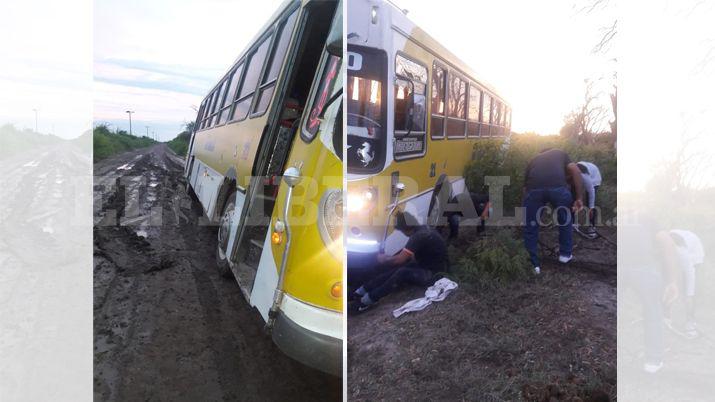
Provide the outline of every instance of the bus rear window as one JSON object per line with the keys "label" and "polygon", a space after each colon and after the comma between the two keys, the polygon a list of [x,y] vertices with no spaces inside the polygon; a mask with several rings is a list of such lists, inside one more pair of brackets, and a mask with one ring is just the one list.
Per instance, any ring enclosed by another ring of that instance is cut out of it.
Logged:
{"label": "bus rear window", "polygon": [[347,56],[348,60],[347,105],[347,163],[348,171],[352,173],[371,173],[380,171],[384,163],[386,142],[386,93],[384,85],[387,62],[387,56],[385,52],[380,50],[355,46],[349,46]]}

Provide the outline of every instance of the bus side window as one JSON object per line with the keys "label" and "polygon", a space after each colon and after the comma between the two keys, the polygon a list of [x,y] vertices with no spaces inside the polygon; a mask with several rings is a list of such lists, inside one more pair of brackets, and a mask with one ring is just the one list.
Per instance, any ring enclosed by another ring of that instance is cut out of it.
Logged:
{"label": "bus side window", "polygon": [[217,96],[215,104],[212,115],[212,125],[219,125],[219,116],[218,116],[225,98],[226,91],[228,87],[228,79],[224,79],[222,83],[217,92]]}
{"label": "bus side window", "polygon": [[[403,77],[397,79],[395,83],[395,101],[394,130],[397,132],[407,132],[409,128],[412,133],[421,133],[425,131],[426,104],[427,68],[398,54],[396,57],[396,65],[395,69],[397,77]],[[410,97],[412,100],[413,107],[411,125],[408,124],[408,111]],[[411,81],[414,87],[414,93],[410,93],[412,87],[405,79]]]}
{"label": "bus side window", "polygon": [[500,122],[500,109],[501,105],[500,102],[499,102],[495,100],[492,109],[492,115],[491,119],[493,127],[492,130],[496,130],[496,135],[500,134],[499,128]]}
{"label": "bus side window", "polygon": [[506,133],[507,135],[511,134],[511,109],[509,108],[507,108],[506,118],[505,125],[506,129]]}
{"label": "bus side window", "polygon": [[245,74],[237,102],[234,108],[231,120],[242,120],[246,118],[248,114],[258,82],[260,74],[270,46],[270,41],[272,34],[268,34],[262,41],[253,53],[249,57],[245,69]]}
{"label": "bus side window", "polygon": [[205,123],[205,128],[210,128],[212,125],[212,114],[213,110],[215,107],[217,95],[218,90],[213,90],[215,91],[210,94],[209,108],[207,109]]}
{"label": "bus side window", "polygon": [[230,110],[234,100],[237,88],[241,78],[243,67],[242,63],[236,68],[235,68],[229,78],[230,82],[225,98],[222,104],[222,108],[219,114],[219,125],[224,123],[229,119]]}
{"label": "bus side window", "polygon": [[444,138],[445,105],[446,85],[446,70],[436,64],[433,64],[432,77],[431,100],[431,114],[430,133],[432,138]]}
{"label": "bus side window", "polygon": [[275,44],[268,68],[266,70],[259,89],[258,100],[255,105],[253,113],[257,115],[264,113],[270,103],[274,90],[278,75],[282,66],[288,48],[298,12],[297,10],[292,13],[282,25],[280,29],[280,34]]}
{"label": "bus side window", "polygon": [[201,129],[203,124],[204,115],[206,107],[206,103],[207,103],[206,99],[204,99],[201,104],[201,105],[197,114],[196,125],[196,129],[197,131]]}
{"label": "bus side window", "polygon": [[449,73],[449,80],[448,112],[447,131],[447,136],[451,138],[461,138],[465,137],[466,127],[466,82],[452,73]]}
{"label": "bus side window", "polygon": [[474,84],[470,84],[469,89],[468,119],[468,127],[467,131],[469,137],[477,137],[479,133],[479,117],[480,107],[481,91]]}
{"label": "bus side window", "polygon": [[489,136],[489,128],[491,112],[491,98],[485,91],[483,94],[481,121],[482,125],[480,131],[480,136]]}
{"label": "bus side window", "polygon": [[393,153],[396,160],[403,160],[409,158],[422,156],[425,152],[426,134],[426,93],[428,78],[428,71],[426,67],[398,53],[395,59],[394,104],[394,128],[395,136],[393,144]]}

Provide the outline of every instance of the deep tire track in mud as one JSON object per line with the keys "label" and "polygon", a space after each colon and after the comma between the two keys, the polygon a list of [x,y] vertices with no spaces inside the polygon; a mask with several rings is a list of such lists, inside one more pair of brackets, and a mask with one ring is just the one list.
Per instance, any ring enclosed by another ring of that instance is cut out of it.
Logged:
{"label": "deep tire track in mud", "polygon": [[[342,381],[306,367],[282,354],[263,331],[263,323],[258,313],[248,306],[235,281],[221,278],[214,264],[215,228],[207,225],[200,206],[185,191],[182,162],[163,144],[151,148],[127,153],[96,164],[95,193],[95,216],[94,299],[95,373],[94,386],[96,400],[273,400],[302,398],[308,400],[340,400]],[[119,227],[114,221],[112,210],[121,208],[122,201],[132,208],[124,208]],[[124,196],[116,194],[115,184],[117,177],[125,188]]]}

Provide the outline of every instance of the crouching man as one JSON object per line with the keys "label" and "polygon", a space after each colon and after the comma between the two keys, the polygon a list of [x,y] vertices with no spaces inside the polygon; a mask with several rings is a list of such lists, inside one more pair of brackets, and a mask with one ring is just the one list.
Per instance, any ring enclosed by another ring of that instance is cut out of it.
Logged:
{"label": "crouching man", "polygon": [[448,265],[447,248],[443,238],[436,230],[418,224],[416,218],[407,212],[398,212],[396,216],[395,229],[400,231],[409,237],[406,245],[400,252],[392,256],[381,254],[377,255],[377,260],[380,265],[380,272],[372,279],[356,290],[352,296],[353,300],[348,308],[350,312],[361,312],[365,310],[399,286],[409,284],[426,287],[434,284],[435,273],[447,271]]}

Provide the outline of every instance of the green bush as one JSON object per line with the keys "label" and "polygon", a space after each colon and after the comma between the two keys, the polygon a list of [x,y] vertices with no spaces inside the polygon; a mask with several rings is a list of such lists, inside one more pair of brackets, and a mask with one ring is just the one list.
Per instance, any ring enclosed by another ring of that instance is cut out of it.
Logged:
{"label": "green bush", "polygon": [[181,156],[185,156],[187,152],[191,133],[188,131],[183,131],[170,141],[166,144],[178,155]]}
{"label": "green bush", "polygon": [[128,134],[126,131],[118,130],[112,133],[106,125],[100,124],[93,129],[93,143],[94,161],[96,162],[110,156],[135,149],[147,147],[156,144],[156,141],[146,136],[140,137]]}
{"label": "green bush", "polygon": [[515,237],[512,229],[496,229],[491,232],[489,237],[482,238],[474,242],[463,254],[459,255],[456,249],[450,249],[451,257],[454,262],[452,266],[452,274],[460,281],[484,287],[501,286],[513,281],[523,279],[528,275],[530,267],[528,255],[521,241]]}
{"label": "green bush", "polygon": [[581,144],[576,140],[554,135],[544,136],[531,133],[515,134],[506,140],[502,139],[486,139],[478,141],[473,150],[473,160],[465,169],[464,175],[468,188],[472,191],[487,192],[488,188],[484,184],[484,176],[508,176],[511,184],[504,188],[504,211],[509,216],[515,207],[521,206],[525,169],[531,159],[541,150],[548,147],[561,149],[568,153],[573,162],[583,160],[595,163],[601,171],[603,180],[597,199],[597,204],[602,210],[603,219],[610,219],[615,215],[617,178],[617,162],[616,151],[613,145],[614,138],[609,134],[596,135],[592,144]]}

